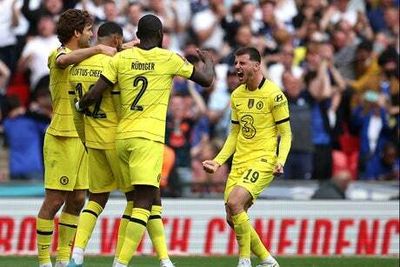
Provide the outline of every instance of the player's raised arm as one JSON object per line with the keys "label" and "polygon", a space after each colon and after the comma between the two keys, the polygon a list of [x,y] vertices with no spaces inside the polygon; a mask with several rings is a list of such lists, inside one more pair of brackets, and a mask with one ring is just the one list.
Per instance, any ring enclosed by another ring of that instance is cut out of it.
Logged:
{"label": "player's raised arm", "polygon": [[189,79],[199,84],[204,87],[210,87],[215,78],[215,74],[214,67],[211,55],[206,51],[197,49],[197,52],[202,62],[204,62],[203,68],[199,69],[195,67],[192,75]]}

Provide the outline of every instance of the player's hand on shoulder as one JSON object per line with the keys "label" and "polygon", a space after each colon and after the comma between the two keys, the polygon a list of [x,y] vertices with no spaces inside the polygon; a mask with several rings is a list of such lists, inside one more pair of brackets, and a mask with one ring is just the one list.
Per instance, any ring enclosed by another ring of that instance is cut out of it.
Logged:
{"label": "player's hand on shoulder", "polygon": [[215,173],[220,166],[216,161],[212,160],[206,160],[202,162],[203,168],[206,172],[211,173]]}
{"label": "player's hand on shoulder", "polygon": [[131,41],[126,43],[123,43],[121,47],[122,50],[131,48],[138,45],[139,43],[140,45],[140,41],[139,39],[135,39]]}
{"label": "player's hand on shoulder", "polygon": [[97,46],[100,51],[101,54],[110,55],[108,56],[113,56],[117,53],[117,49],[113,47],[104,45],[102,44],[98,44]]}
{"label": "player's hand on shoulder", "polygon": [[276,176],[280,176],[284,173],[284,169],[282,164],[278,163],[277,163],[274,168],[273,175]]}

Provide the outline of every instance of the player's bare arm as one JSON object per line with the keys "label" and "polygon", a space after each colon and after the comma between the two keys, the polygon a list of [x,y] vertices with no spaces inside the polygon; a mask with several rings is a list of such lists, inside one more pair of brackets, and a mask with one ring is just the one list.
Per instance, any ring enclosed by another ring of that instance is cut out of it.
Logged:
{"label": "player's bare arm", "polygon": [[58,67],[63,68],[64,68],[70,65],[78,63],[87,58],[96,54],[103,54],[107,55],[112,56],[117,52],[116,48],[100,44],[95,46],[87,48],[78,49],[71,52],[67,54],[63,54],[59,56],[56,60]]}
{"label": "player's bare arm", "polygon": [[100,76],[100,77],[95,84],[91,90],[84,94],[80,101],[76,103],[76,107],[78,111],[81,111],[98,101],[102,95],[104,91],[108,89],[108,88],[112,88],[112,84],[103,76]]}
{"label": "player's bare arm", "polygon": [[200,69],[194,68],[193,74],[189,79],[199,84],[204,87],[210,87],[215,77],[215,74],[213,62],[211,55],[206,51],[201,50],[197,49],[197,52],[201,61],[204,62],[203,68]]}

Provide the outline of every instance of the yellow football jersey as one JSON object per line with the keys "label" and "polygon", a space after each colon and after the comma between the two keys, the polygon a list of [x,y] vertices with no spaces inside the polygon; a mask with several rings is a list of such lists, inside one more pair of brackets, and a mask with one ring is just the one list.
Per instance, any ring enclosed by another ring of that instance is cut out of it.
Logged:
{"label": "yellow football jersey", "polygon": [[[106,91],[97,103],[89,107],[84,117],[85,138],[86,146],[91,148],[102,149],[115,149],[115,134],[118,121],[118,117],[114,105],[112,94],[120,92],[113,91]],[[86,59],[71,68],[69,77],[70,87],[78,98],[80,98],[93,87],[105,67],[109,64],[111,57],[103,54],[97,54]]]}
{"label": "yellow football jersey", "polygon": [[238,165],[256,161],[267,162],[275,164],[277,149],[277,124],[288,121],[289,119],[289,112],[287,100],[280,88],[270,81],[264,79],[257,90],[251,91],[247,89],[245,84],[240,85],[231,95],[232,117],[232,123],[239,124],[240,128],[237,139],[235,152],[233,160],[233,164]]}
{"label": "yellow football jersey", "polygon": [[109,64],[104,70],[102,74],[111,84],[119,83],[121,105],[120,120],[117,130],[116,139],[125,139],[135,137],[140,137],[155,141],[164,143],[165,139],[165,124],[167,108],[172,87],[173,77],[176,75],[188,78],[193,74],[193,65],[176,53],[160,48],[155,48],[148,50],[144,50],[136,47],[121,52],[114,56]]}
{"label": "yellow football jersey", "polygon": [[56,60],[60,55],[65,54],[72,51],[67,48],[61,47],[52,52],[49,56],[48,61],[48,65],[50,72],[50,90],[52,102],[53,110],[53,115],[52,120],[46,132],[55,136],[78,137],[73,120],[72,108],[68,92],[70,90],[70,86],[68,80],[70,66],[65,68],[61,68],[56,65]]}

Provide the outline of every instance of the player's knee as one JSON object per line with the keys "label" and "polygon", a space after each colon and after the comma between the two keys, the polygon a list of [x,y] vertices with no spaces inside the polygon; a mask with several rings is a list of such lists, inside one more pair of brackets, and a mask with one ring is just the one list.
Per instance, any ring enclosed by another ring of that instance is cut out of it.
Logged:
{"label": "player's knee", "polygon": [[240,203],[234,199],[229,199],[226,205],[227,205],[228,208],[230,212],[230,214],[236,214],[240,212],[243,208],[241,204],[242,203]]}
{"label": "player's knee", "polygon": [[66,204],[68,206],[68,210],[69,210],[74,214],[79,214],[83,207],[84,207],[85,201],[85,194],[75,194],[73,198],[69,198]]}
{"label": "player's knee", "polygon": [[46,210],[43,212],[49,215],[46,216],[52,217],[56,216],[55,215],[60,209],[64,203],[64,198],[60,196],[59,198],[55,197],[57,198],[46,199],[44,204],[42,208],[42,209]]}

